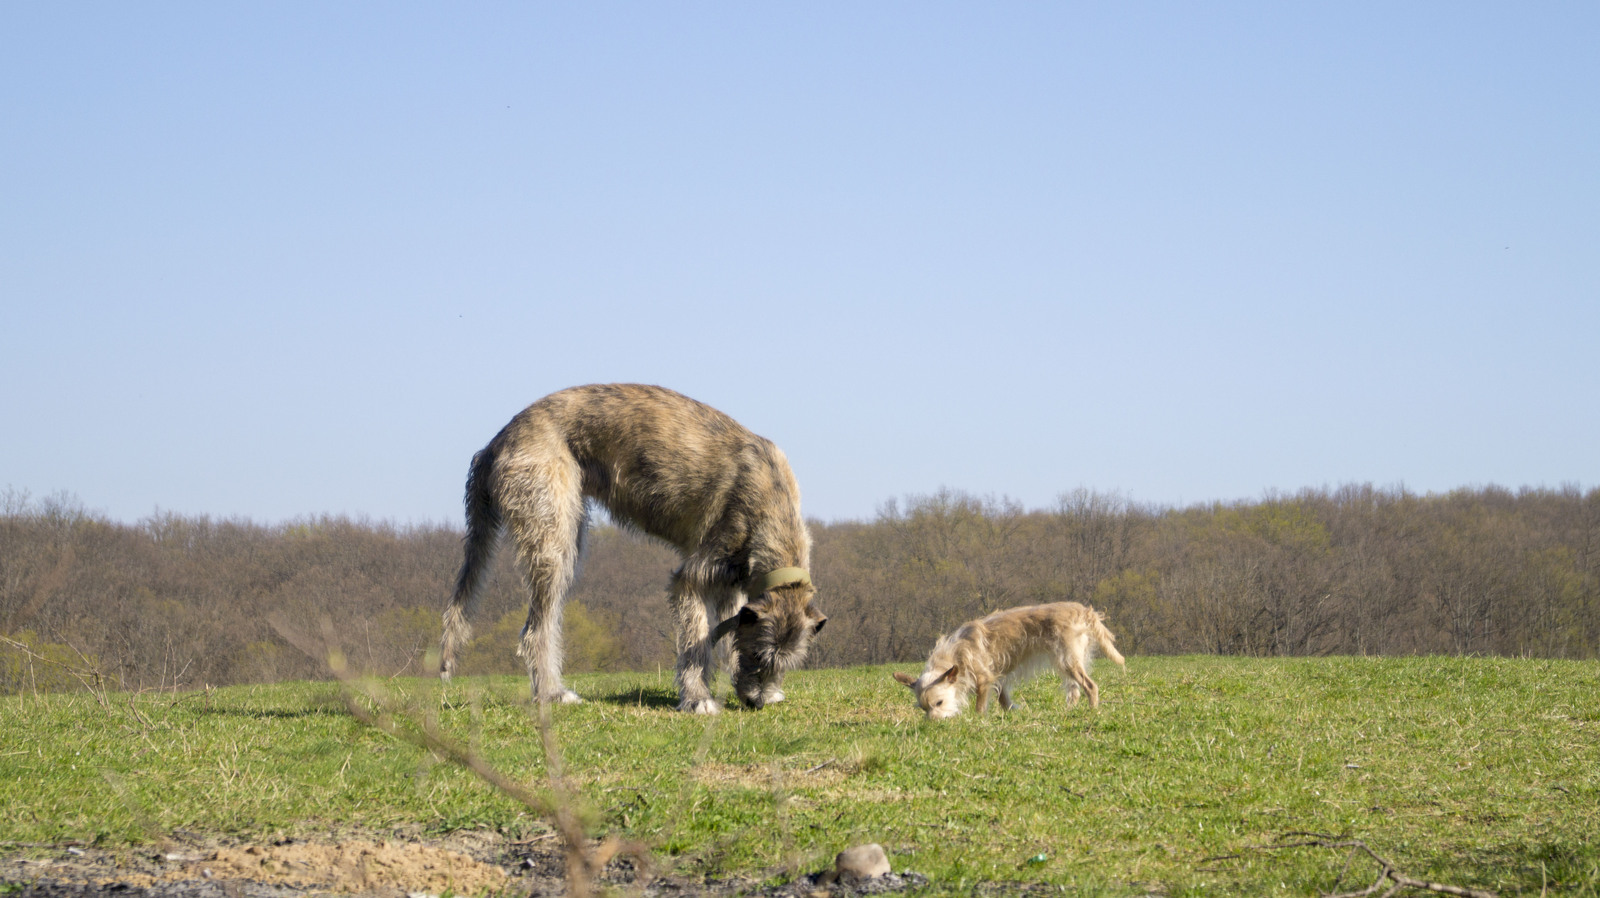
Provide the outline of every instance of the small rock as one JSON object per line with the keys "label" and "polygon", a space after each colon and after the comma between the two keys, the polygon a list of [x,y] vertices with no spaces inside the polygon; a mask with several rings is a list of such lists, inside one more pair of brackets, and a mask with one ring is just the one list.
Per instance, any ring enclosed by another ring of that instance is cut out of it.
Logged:
{"label": "small rock", "polygon": [[838,854],[836,861],[836,872],[840,878],[870,879],[887,874],[892,870],[883,847],[876,843],[869,843],[850,848]]}

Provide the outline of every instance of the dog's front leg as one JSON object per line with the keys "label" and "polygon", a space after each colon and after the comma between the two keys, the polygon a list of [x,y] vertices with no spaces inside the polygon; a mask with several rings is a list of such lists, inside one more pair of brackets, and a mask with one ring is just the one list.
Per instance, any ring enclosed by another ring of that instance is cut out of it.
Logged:
{"label": "dog's front leg", "polygon": [[761,695],[763,705],[769,705],[784,701],[786,697],[782,689],[782,684],[784,675],[784,671],[777,671],[770,682],[764,685]]}
{"label": "dog's front leg", "polygon": [[976,714],[981,715],[986,713],[990,693],[993,683],[989,681],[979,681],[977,685],[976,702]]}
{"label": "dog's front leg", "polygon": [[712,625],[702,586],[688,582],[681,569],[673,575],[669,602],[677,619],[677,638],[678,660],[675,680],[681,698],[677,710],[703,714],[717,713],[721,710],[711,694],[711,684],[715,669],[715,648],[710,639]]}

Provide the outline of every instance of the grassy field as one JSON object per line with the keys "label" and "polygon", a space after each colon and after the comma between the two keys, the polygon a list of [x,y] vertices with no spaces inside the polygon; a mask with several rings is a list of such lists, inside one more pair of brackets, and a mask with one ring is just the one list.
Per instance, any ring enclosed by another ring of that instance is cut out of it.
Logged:
{"label": "grassy field", "polygon": [[[1510,659],[1404,658],[1261,659],[1132,657],[1127,674],[1104,662],[1096,669],[1105,701],[1099,710],[1065,709],[1052,679],[1026,686],[1016,712],[924,723],[907,690],[891,681],[889,666],[792,674],[785,704],[707,719],[674,713],[670,674],[571,676],[586,704],[554,709],[554,727],[567,771],[595,833],[618,833],[647,843],[677,872],[790,874],[821,869],[843,847],[869,841],[885,845],[895,869],[923,872],[941,893],[969,891],[979,881],[1048,882],[1095,894],[1312,894],[1335,887],[1347,853],[1318,847],[1268,848],[1297,832],[1318,832],[1362,840],[1409,876],[1512,894],[1600,894],[1600,663]],[[178,830],[261,837],[349,826],[378,830],[420,823],[432,830],[487,827],[518,836],[545,831],[543,822],[461,769],[351,719],[333,683],[292,683],[177,695],[110,696],[109,709],[85,695],[0,698],[0,842],[135,844]],[[523,782],[543,783],[546,763],[522,678],[453,682],[402,679],[383,686]],[[1338,887],[1364,888],[1377,868],[1355,864]]]}

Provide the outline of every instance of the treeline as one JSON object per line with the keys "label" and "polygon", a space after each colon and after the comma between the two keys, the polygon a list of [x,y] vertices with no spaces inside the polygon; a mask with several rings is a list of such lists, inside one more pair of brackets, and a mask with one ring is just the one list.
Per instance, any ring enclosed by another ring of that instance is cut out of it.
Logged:
{"label": "treeline", "polygon": [[[811,664],[829,666],[919,660],[941,631],[997,608],[1066,598],[1105,610],[1126,654],[1205,653],[1262,655],[1464,653],[1590,658],[1600,653],[1600,490],[1463,489],[1441,496],[1354,485],[1245,502],[1174,508],[1138,505],[1114,494],[1073,491],[1046,510],[950,491],[885,504],[872,522],[814,523],[813,575],[831,624],[812,650]],[[331,634],[352,666],[379,675],[426,674],[424,656],[438,641],[440,611],[459,562],[460,531],[322,516],[279,525],[158,514],[132,525],[106,520],[67,498],[34,499],[8,491],[0,505],[0,691],[67,688],[91,674],[129,690],[319,677],[326,665],[299,637]],[[569,671],[672,667],[672,622],[663,596],[675,555],[653,541],[597,525],[565,614]],[[462,663],[466,673],[519,672],[513,650],[526,611],[518,578],[505,551],[474,618],[478,636]]]}

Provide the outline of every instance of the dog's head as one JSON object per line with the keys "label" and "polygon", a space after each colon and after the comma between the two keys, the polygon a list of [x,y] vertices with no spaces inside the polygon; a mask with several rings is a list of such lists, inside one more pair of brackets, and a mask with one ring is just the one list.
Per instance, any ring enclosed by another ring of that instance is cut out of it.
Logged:
{"label": "dog's head", "polygon": [[731,632],[733,639],[735,693],[745,706],[757,709],[762,708],[776,691],[783,673],[800,665],[808,652],[811,639],[826,625],[827,616],[812,606],[815,589],[807,582],[769,590],[742,607],[738,613],[719,624],[712,636],[714,642]]}
{"label": "dog's head", "polygon": [[935,669],[925,670],[920,677],[913,677],[902,672],[894,672],[894,679],[911,689],[918,703],[928,719],[943,719],[955,716],[960,712],[965,698],[965,691],[959,684],[960,671],[958,666],[952,666],[942,671]]}

